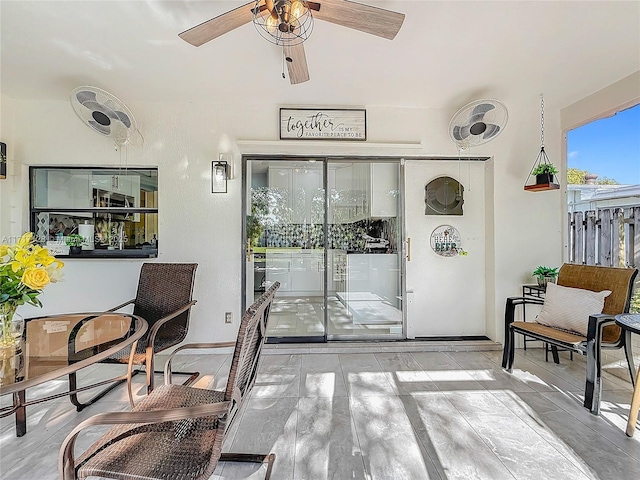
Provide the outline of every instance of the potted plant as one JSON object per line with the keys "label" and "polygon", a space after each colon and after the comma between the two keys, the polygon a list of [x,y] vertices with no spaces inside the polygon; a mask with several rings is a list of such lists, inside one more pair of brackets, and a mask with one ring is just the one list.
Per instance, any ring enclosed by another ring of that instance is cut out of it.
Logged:
{"label": "potted plant", "polygon": [[537,277],[537,282],[540,287],[546,287],[548,282],[555,283],[559,272],[557,267],[538,266],[532,273],[532,275]]}
{"label": "potted plant", "polygon": [[533,175],[536,175],[536,184],[549,184],[554,183],[554,174],[558,174],[558,171],[554,165],[550,163],[542,163],[535,167],[535,168],[532,172]]}
{"label": "potted plant", "polygon": [[71,234],[66,237],[66,243],[70,248],[70,254],[80,254],[82,249],[82,244],[84,239],[81,235],[77,234]]}

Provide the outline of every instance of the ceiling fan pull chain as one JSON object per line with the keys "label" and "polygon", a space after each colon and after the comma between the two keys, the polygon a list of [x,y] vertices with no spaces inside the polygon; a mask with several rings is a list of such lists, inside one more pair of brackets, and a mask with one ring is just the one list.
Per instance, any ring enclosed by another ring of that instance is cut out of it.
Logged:
{"label": "ceiling fan pull chain", "polygon": [[285,56],[284,49],[283,47],[282,64],[282,78],[285,79],[286,77],[284,72],[285,68]]}

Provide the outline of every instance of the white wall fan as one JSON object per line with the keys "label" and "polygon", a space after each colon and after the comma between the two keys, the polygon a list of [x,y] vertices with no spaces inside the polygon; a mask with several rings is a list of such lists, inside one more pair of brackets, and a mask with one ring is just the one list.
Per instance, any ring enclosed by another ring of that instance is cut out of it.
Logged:
{"label": "white wall fan", "polygon": [[75,112],[85,125],[100,134],[113,139],[117,147],[127,145],[139,145],[143,144],[143,138],[137,127],[135,119],[128,107],[115,96],[99,88],[91,86],[80,86],[73,90],[70,96],[70,102]]}
{"label": "white wall fan", "polygon": [[461,108],[452,118],[449,125],[449,133],[451,138],[460,149],[466,149],[486,143],[497,137],[504,129],[507,123],[508,117],[508,113],[506,107],[500,102],[496,100],[481,99],[470,103]]}
{"label": "white wall fan", "polygon": [[199,46],[252,21],[262,36],[270,42],[283,47],[291,84],[302,83],[310,79],[303,43],[312,32],[314,19],[321,20],[368,33],[391,40],[396,36],[405,18],[404,14],[345,0],[321,0],[317,1],[297,0],[253,0],[248,3],[191,28],[179,34],[180,38],[195,46]]}

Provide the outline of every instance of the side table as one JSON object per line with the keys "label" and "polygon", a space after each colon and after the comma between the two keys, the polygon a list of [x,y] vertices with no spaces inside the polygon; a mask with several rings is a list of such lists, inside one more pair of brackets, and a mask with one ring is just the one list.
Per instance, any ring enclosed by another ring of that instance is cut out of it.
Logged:
{"label": "side table", "polygon": [[[544,299],[545,295],[545,287],[542,287],[536,284],[526,284],[522,286],[522,297],[531,297],[535,298]],[[538,340],[532,338],[528,338],[526,335],[523,335],[524,348],[525,352],[527,348],[527,342],[533,342]],[[526,321],[526,305],[523,305],[523,321]],[[545,344],[545,353],[546,359],[548,362],[547,344]]]}
{"label": "side table", "polygon": [[[640,382],[638,377],[640,376],[640,367],[636,376],[635,386],[632,398],[626,432],[627,436],[632,437],[634,433],[640,407]],[[625,331],[626,331],[640,335],[640,314],[621,314],[615,316],[615,323]],[[633,369],[633,364],[629,366]]]}

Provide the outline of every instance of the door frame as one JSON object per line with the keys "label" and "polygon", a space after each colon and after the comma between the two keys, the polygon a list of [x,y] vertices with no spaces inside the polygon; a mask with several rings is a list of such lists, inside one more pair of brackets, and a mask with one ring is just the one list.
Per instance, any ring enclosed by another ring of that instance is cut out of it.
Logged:
{"label": "door frame", "polygon": [[[272,154],[241,154],[241,161],[241,229],[241,312],[247,311],[247,257],[249,253],[247,237],[246,220],[247,210],[249,203],[249,187],[247,175],[247,166],[249,161],[306,161],[312,158],[323,162],[324,215],[323,232],[325,241],[324,252],[323,296],[324,316],[323,320],[324,324],[323,335],[313,336],[267,337],[267,343],[326,343],[330,341],[386,341],[403,340],[407,338],[407,309],[406,272],[407,251],[405,209],[405,180],[404,176],[405,160],[403,156],[379,156],[362,154],[352,155],[325,155],[303,154],[292,155]],[[399,191],[398,210],[398,227],[400,231],[400,238],[398,242],[400,273],[400,295],[402,322],[402,332],[398,334],[368,335],[358,335],[328,334],[328,311],[327,306],[328,296],[327,292],[328,282],[328,257],[326,245],[328,234],[328,211],[329,207],[328,182],[328,166],[329,162],[397,162],[399,167],[398,187]]]}

